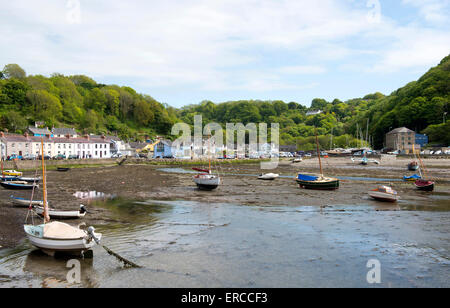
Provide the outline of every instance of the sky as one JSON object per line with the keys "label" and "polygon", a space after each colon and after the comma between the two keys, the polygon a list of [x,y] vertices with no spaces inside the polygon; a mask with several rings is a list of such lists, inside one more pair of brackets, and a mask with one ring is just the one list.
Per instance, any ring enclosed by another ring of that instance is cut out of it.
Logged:
{"label": "sky", "polygon": [[91,77],[99,83],[130,86],[140,93],[150,95],[159,101],[177,107],[209,100],[217,103],[233,100],[250,99],[294,101],[309,106],[313,98],[338,99],[344,100],[364,96],[378,91],[387,94],[418,78],[450,53],[450,0],[177,0],[134,0],[122,1],[108,0],[44,0],[36,1],[14,0],[0,0],[0,68],[9,63],[17,63],[29,74],[40,74],[48,76],[56,72],[66,75],[81,74]]}

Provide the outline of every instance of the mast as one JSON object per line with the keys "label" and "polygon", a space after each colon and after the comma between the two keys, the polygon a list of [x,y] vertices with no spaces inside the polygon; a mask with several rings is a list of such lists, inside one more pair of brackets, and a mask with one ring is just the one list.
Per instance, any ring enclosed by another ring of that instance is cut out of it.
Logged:
{"label": "mast", "polygon": [[315,132],[316,138],[316,143],[318,156],[319,160],[320,170],[320,174],[323,179],[323,173],[321,161],[321,157],[320,152],[318,139],[317,132],[317,128]]}
{"label": "mast", "polygon": [[50,216],[49,218],[48,210],[46,190],[46,181],[45,170],[44,155],[45,157],[44,151],[44,147],[43,138],[41,138],[41,142],[42,162],[43,182],[43,195],[44,219],[44,224],[50,221]]}

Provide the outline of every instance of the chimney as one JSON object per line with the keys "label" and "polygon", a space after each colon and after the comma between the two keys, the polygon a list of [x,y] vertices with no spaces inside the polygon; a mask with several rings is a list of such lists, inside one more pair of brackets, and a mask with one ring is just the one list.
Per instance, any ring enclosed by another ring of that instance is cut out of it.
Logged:
{"label": "chimney", "polygon": [[87,140],[90,140],[90,136],[88,134],[84,136]]}
{"label": "chimney", "polygon": [[25,132],[24,135],[27,139],[28,137],[29,136],[27,132]]}
{"label": "chimney", "polygon": [[3,131],[0,132],[0,137],[3,138],[5,137],[5,135]]}
{"label": "chimney", "polygon": [[70,134],[67,134],[66,136],[69,140],[70,138]]}

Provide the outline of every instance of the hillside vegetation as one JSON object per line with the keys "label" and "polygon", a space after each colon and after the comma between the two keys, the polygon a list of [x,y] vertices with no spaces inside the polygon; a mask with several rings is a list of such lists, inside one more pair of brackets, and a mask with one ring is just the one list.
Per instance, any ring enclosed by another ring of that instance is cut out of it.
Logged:
{"label": "hillside vegetation", "polygon": [[[164,135],[169,136],[172,125],[180,121],[193,125],[194,114],[202,114],[204,124],[211,122],[218,122],[225,128],[225,123],[280,123],[280,144],[297,144],[298,148],[304,150],[312,150],[315,146],[314,136],[316,128],[322,148],[337,147],[355,147],[364,144],[361,139],[369,140],[375,148],[382,148],[385,134],[391,129],[404,126],[430,135],[430,141],[435,143],[450,144],[450,119],[444,122],[450,99],[450,56],[443,59],[439,65],[431,69],[417,81],[412,82],[387,96],[380,93],[369,94],[364,97],[341,101],[337,99],[330,102],[320,98],[314,99],[309,108],[296,102],[245,100],[218,103],[204,101],[196,105],[189,105],[178,109],[162,104],[149,96],[138,93],[130,87],[100,84],[85,75],[65,76],[61,74],[54,74],[49,77],[38,75],[26,75],[25,71],[17,64],[7,64],[0,74],[0,128],[19,133],[35,121],[44,121],[49,126],[72,126],[86,133],[105,133],[116,134],[126,139],[141,139],[145,136]],[[307,111],[322,110],[321,114],[307,115]]]}

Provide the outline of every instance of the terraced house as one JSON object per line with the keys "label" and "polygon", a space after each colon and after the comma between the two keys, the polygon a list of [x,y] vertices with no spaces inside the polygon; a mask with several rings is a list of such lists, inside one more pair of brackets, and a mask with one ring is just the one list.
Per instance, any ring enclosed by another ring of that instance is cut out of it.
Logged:
{"label": "terraced house", "polygon": [[2,144],[2,156],[4,160],[9,157],[22,156],[20,157],[39,156],[41,153],[41,140],[43,140],[45,154],[51,157],[61,156],[84,159],[91,158],[97,159],[102,158],[111,158],[110,140],[104,136],[89,136],[91,135],[71,137],[69,134],[65,137],[52,137],[53,133],[39,136],[30,135],[26,133],[23,135],[15,134],[11,134],[0,132],[0,141]]}

